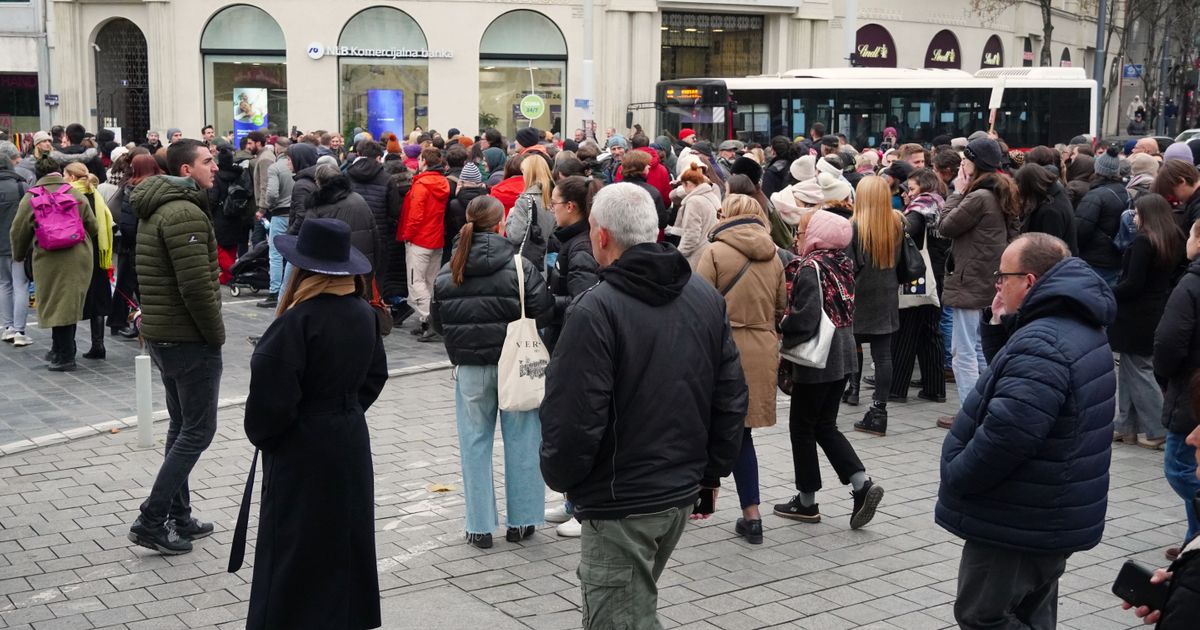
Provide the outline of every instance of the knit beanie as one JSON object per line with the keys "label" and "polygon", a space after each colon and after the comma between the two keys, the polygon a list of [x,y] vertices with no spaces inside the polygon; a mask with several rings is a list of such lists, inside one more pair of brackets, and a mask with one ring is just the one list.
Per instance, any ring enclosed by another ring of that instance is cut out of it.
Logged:
{"label": "knit beanie", "polygon": [[824,201],[829,202],[841,201],[850,197],[852,193],[852,189],[850,185],[846,180],[822,171],[818,177],[817,181],[821,189]]}
{"label": "knit beanie", "polygon": [[458,179],[462,182],[482,183],[482,175],[477,165],[472,161],[468,161],[463,167]]}
{"label": "knit beanie", "polygon": [[1145,175],[1153,176],[1157,174],[1159,167],[1159,161],[1153,156],[1144,153],[1140,153],[1132,156],[1129,160],[1131,172],[1132,176]]}
{"label": "knit beanie", "polygon": [[169,128],[167,131],[167,135],[164,139],[169,143],[171,138],[177,133],[181,133],[181,130],[177,128]]}
{"label": "knit beanie", "polygon": [[1192,152],[1187,143],[1183,142],[1175,142],[1169,146],[1163,154],[1163,160],[1177,159],[1192,163],[1193,157]]}
{"label": "knit beanie", "polygon": [[1097,175],[1114,179],[1119,177],[1121,164],[1118,156],[1119,150],[1114,146],[1108,148],[1105,152],[1095,158],[1094,170]]}
{"label": "knit beanie", "polygon": [[814,180],[817,175],[815,164],[816,160],[815,156],[809,155],[805,155],[793,161],[790,167],[790,173],[794,179],[800,182],[808,180]]}
{"label": "knit beanie", "polygon": [[419,157],[421,152],[421,146],[418,144],[406,144],[403,149],[403,153],[406,157],[411,159],[415,159]]}
{"label": "knit beanie", "polygon": [[999,144],[985,135],[984,137],[971,140],[964,150],[964,154],[967,159],[971,160],[978,171],[987,172],[994,172],[1000,169],[1002,158],[1002,154]]}
{"label": "knit beanie", "polygon": [[821,187],[814,178],[795,184],[792,188],[792,193],[796,200],[811,205],[819,205],[824,199]]}
{"label": "knit beanie", "polygon": [[624,149],[628,149],[628,143],[624,137],[620,134],[615,134],[609,138],[606,145],[607,148],[611,148],[615,146],[619,146]]}
{"label": "knit beanie", "polygon": [[837,177],[842,177],[842,167],[841,169],[840,159],[837,164],[833,164],[831,160],[830,161],[827,156],[816,161],[816,170],[821,173],[825,173]]}
{"label": "knit beanie", "polygon": [[531,127],[519,129],[516,135],[516,141],[521,147],[528,148],[536,145],[540,142],[542,134],[538,129]]}
{"label": "knit beanie", "polygon": [[407,152],[404,152],[397,137],[391,133],[386,145],[386,152],[390,154],[395,154],[400,155],[403,151],[407,156]]}

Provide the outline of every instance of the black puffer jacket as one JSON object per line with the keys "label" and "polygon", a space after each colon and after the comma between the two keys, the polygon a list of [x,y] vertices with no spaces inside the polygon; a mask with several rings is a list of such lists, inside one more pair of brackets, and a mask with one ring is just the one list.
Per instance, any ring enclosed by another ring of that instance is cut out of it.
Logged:
{"label": "black puffer jacket", "polygon": [[398,220],[405,199],[412,186],[410,175],[395,173],[390,176],[387,199],[389,222],[388,229],[381,232],[381,238],[386,246],[386,263],[382,271],[377,271],[377,277],[380,290],[385,300],[389,300],[407,295],[405,244],[396,238]]}
{"label": "black puffer jacket", "polygon": [[350,166],[346,172],[350,179],[352,190],[362,196],[370,208],[376,222],[378,233],[387,233],[389,226],[393,225],[388,213],[388,185],[391,174],[385,170],[384,165],[373,159],[359,159]]}
{"label": "black puffer jacket", "polygon": [[[1170,566],[1169,571],[1173,574],[1169,586],[1167,602],[1155,630],[1194,630],[1200,617],[1200,536],[1189,541],[1176,561]],[[1200,494],[1194,500],[1200,510]]]}
{"label": "black puffer jacket", "polygon": [[[502,236],[491,232],[473,234],[462,285],[454,285],[449,264],[443,266],[436,278],[430,311],[433,329],[444,336],[447,353],[453,365],[497,365],[509,323],[520,318],[519,288],[514,257],[517,249]],[[526,316],[538,320],[539,329],[544,327],[551,312],[550,300],[541,273],[526,261],[523,265]]]}
{"label": "black puffer jacket", "polygon": [[488,188],[484,186],[459,186],[457,194],[452,195],[448,203],[444,218],[445,242],[445,259],[447,259],[452,251],[453,243],[458,234],[466,223],[466,208],[474,198],[488,195]]}
{"label": "black puffer jacket", "polygon": [[304,220],[316,218],[332,218],[341,220],[349,226],[351,231],[351,244],[371,261],[373,270],[378,268],[382,247],[374,220],[366,201],[357,193],[351,191],[348,178],[344,175],[339,175],[326,183],[326,185],[311,196],[306,214],[297,217],[297,222],[302,224]]}
{"label": "black puffer jacket", "polygon": [[1098,179],[1092,183],[1092,187],[1079,203],[1075,211],[1076,221],[1076,229],[1079,257],[1092,266],[1098,268],[1117,269],[1121,267],[1121,254],[1114,244],[1113,240],[1119,228],[1121,215],[1129,205],[1129,198],[1123,182],[1113,179]]}
{"label": "black puffer jacket", "polygon": [[1196,370],[1200,368],[1200,260],[1192,262],[1171,293],[1160,321],[1155,332],[1153,354],[1155,375],[1160,384],[1166,384],[1163,412],[1163,421],[1168,430],[1174,433],[1185,434],[1191,432],[1198,424],[1192,413],[1189,400],[1189,382]]}
{"label": "black puffer jacket", "polygon": [[761,186],[762,191],[768,198],[788,185],[789,171],[791,160],[782,158],[772,161],[763,171]]}
{"label": "black puffer jacket", "polygon": [[729,473],[738,454],[748,402],[748,390],[727,318],[724,298],[707,281],[692,272],[685,258],[669,244],[639,244],[625,251],[616,263],[600,271],[602,281],[578,297],[571,306],[547,372],[545,397],[540,408],[542,425],[541,468],[548,487],[568,494],[578,519],[614,519],[636,514],[647,514],[694,503],[701,485],[714,488]]}
{"label": "black puffer jacket", "polygon": [[289,211],[289,234],[298,234],[298,222],[303,222],[301,218],[310,206],[310,197],[318,188],[315,180],[316,162],[318,156],[316,148],[306,143],[300,143],[289,148],[288,154],[291,159],[294,183],[291,195],[291,203]]}
{"label": "black puffer jacket", "polygon": [[589,224],[587,220],[583,220],[569,226],[559,227],[554,231],[549,242],[549,252],[553,255],[554,263],[548,270],[547,284],[554,303],[554,313],[553,322],[547,326],[544,334],[548,346],[553,350],[561,330],[567,307],[574,298],[593,286],[598,282],[598,264],[593,256],[589,234]]}

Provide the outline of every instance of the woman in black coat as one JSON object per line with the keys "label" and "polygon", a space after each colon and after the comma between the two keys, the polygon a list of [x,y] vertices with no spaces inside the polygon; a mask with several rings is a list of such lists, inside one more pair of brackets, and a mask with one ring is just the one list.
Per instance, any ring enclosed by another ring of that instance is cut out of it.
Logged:
{"label": "woman in black coat", "polygon": [[1120,278],[1113,290],[1117,304],[1116,321],[1107,329],[1111,348],[1121,355],[1117,376],[1119,413],[1115,423],[1114,439],[1153,449],[1162,448],[1166,438],[1162,422],[1163,394],[1153,374],[1154,331],[1162,317],[1171,290],[1174,273],[1184,258],[1184,238],[1174,221],[1170,204],[1160,195],[1146,194],[1136,202],[1134,220],[1138,232],[1123,256]]}
{"label": "woman in black coat", "polygon": [[1121,215],[1129,205],[1129,197],[1119,173],[1119,160],[1113,147],[1094,161],[1095,174],[1092,180],[1090,189],[1075,208],[1076,230],[1079,256],[1112,287],[1116,286],[1121,266],[1121,256],[1113,242],[1120,226]]}
{"label": "woman in black coat", "polygon": [[571,176],[559,181],[552,194],[551,206],[557,226],[549,241],[548,268],[547,284],[553,301],[554,313],[553,322],[546,327],[544,334],[547,346],[552,351],[562,326],[567,307],[574,298],[598,282],[598,264],[593,256],[589,234],[590,201],[593,195],[593,179],[581,176]]}
{"label": "woman in black coat", "polygon": [[363,629],[381,626],[380,602],[374,533],[373,467],[365,412],[378,397],[387,379],[386,357],[372,307],[359,296],[365,283],[360,276],[370,271],[369,260],[350,245],[351,231],[341,220],[309,218],[298,236],[278,235],[275,242],[286,260],[296,268],[279,303],[277,318],[259,341],[251,360],[251,381],[245,416],[246,437],[263,453],[263,476],[258,535],[247,622],[248,629]]}
{"label": "woman in black coat", "polygon": [[1028,163],[1017,171],[1015,177],[1022,204],[1021,233],[1039,232],[1049,234],[1066,242],[1073,256],[1078,254],[1074,212],[1069,193],[1060,181],[1057,167]]}

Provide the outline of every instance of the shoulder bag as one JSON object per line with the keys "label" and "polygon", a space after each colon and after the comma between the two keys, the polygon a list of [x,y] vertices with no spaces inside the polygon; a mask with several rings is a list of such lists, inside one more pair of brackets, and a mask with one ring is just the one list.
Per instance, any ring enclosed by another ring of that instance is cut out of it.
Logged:
{"label": "shoulder bag", "polygon": [[808,340],[791,347],[780,347],[780,357],[797,365],[819,369],[824,369],[830,350],[833,336],[835,332],[835,326],[825,310],[824,305],[824,296],[822,288],[820,266],[815,263],[813,265],[817,278],[817,298],[820,302],[820,322],[817,332]]}
{"label": "shoulder bag", "polygon": [[536,321],[525,316],[525,287],[522,254],[518,253],[514,257],[518,284],[520,307],[520,318],[508,324],[505,340],[498,363],[498,406],[503,411],[527,411],[537,409],[542,401],[545,390],[545,373],[549,360],[549,355],[538,332]]}
{"label": "shoulder bag", "polygon": [[897,266],[897,278],[901,285],[905,285],[925,278],[927,266],[920,249],[916,246],[915,242],[907,232],[902,230],[902,240],[900,244],[899,262]]}

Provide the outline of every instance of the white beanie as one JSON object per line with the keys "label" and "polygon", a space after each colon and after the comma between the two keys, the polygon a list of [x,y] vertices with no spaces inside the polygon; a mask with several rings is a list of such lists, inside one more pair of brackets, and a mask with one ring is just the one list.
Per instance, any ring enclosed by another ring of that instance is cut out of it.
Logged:
{"label": "white beanie", "polygon": [[793,161],[790,166],[790,173],[794,179],[800,182],[808,180],[815,179],[817,175],[815,164],[816,157],[808,154]]}

